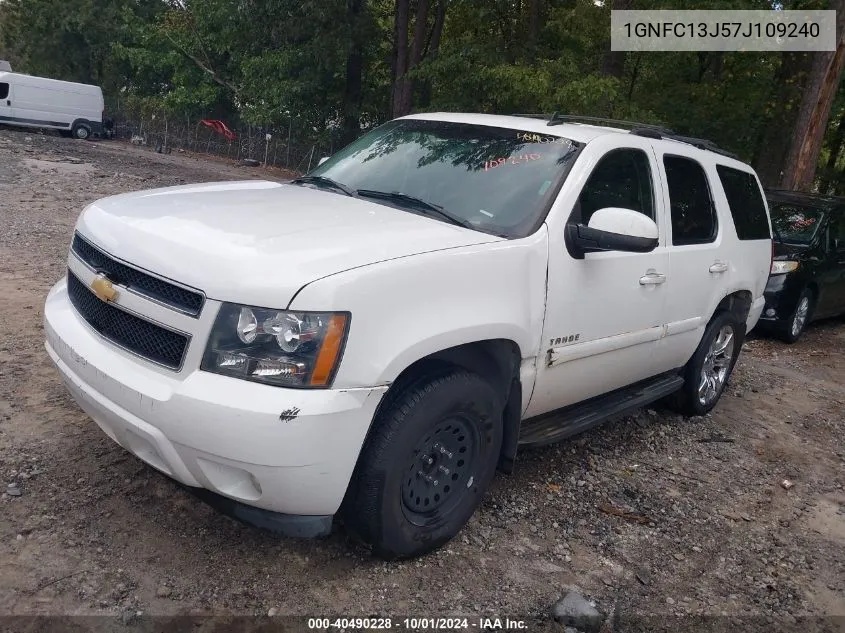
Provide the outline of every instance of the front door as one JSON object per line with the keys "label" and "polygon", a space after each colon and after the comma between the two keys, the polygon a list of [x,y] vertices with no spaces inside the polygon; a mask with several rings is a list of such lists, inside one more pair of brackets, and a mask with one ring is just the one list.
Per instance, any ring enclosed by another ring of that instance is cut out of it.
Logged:
{"label": "front door", "polygon": [[[588,178],[569,178],[547,220],[550,243],[546,316],[534,390],[524,416],[528,417],[579,402],[655,375],[668,369],[658,343],[663,331],[663,315],[667,285],[671,279],[661,199],[653,150],[647,139],[631,136],[619,148],[620,136],[614,134],[591,141],[584,150],[573,173],[589,173]],[[648,253],[608,252],[587,253],[583,259],[577,259],[568,252],[564,240],[565,225],[570,220],[587,224],[594,211],[608,206],[635,210],[655,220],[659,229],[659,247]]]}
{"label": "front door", "polygon": [[817,314],[821,317],[845,313],[845,210],[841,209],[832,210],[828,227],[827,252],[826,260],[820,273],[819,284],[821,288],[820,296],[824,295],[826,299],[825,305],[818,306]]}

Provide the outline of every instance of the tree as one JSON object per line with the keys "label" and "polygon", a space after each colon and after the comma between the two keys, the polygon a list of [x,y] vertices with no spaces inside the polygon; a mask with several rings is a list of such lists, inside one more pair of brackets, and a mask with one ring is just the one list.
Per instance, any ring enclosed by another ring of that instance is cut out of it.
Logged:
{"label": "tree", "polygon": [[795,125],[780,184],[782,188],[809,191],[813,187],[817,165],[833,101],[837,91],[845,62],[845,0],[833,0],[830,5],[837,10],[837,49],[833,52],[813,53],[811,69],[804,88],[801,104]]}
{"label": "tree", "polygon": [[395,17],[395,54],[393,95],[391,113],[393,117],[403,116],[411,112],[413,106],[414,86],[413,71],[418,68],[427,54],[430,60],[436,58],[446,18],[446,0],[434,0],[436,4],[433,25],[429,31],[429,18],[432,0],[417,0],[417,8],[413,28],[413,37],[409,39],[410,19],[410,0],[396,0]]}

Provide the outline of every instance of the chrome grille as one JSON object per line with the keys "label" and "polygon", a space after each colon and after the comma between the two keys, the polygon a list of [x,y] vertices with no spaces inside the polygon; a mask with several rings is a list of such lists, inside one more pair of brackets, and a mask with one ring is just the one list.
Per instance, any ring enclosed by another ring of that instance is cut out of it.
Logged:
{"label": "chrome grille", "polygon": [[174,370],[180,370],[188,345],[189,337],[152,323],[101,300],[73,274],[68,270],[67,280],[68,294],[72,305],[87,323],[102,336],[122,348],[155,363]]}
{"label": "chrome grille", "polygon": [[76,233],[73,238],[72,247],[73,252],[92,269],[107,276],[114,283],[125,286],[132,291],[187,314],[196,317],[200,314],[204,299],[201,293],[176,285],[118,261],[96,247]]}

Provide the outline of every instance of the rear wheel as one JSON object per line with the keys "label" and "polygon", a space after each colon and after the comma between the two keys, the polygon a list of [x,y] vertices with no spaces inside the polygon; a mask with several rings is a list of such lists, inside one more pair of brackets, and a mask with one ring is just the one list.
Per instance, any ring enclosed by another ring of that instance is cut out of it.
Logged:
{"label": "rear wheel", "polygon": [[73,127],[72,132],[72,136],[77,139],[82,140],[86,140],[90,138],[92,131],[89,125],[85,123],[76,123]]}
{"label": "rear wheel", "polygon": [[684,370],[684,387],[672,398],[672,406],[687,415],[704,415],[714,407],[720,398],[740,352],[744,336],[744,329],[733,313],[724,311],[717,314],[708,325],[697,349]]}
{"label": "rear wheel", "polygon": [[388,559],[405,558],[421,555],[439,547],[455,536],[477,508],[494,476],[502,442],[502,405],[492,387],[477,375],[461,370],[456,370],[413,383],[391,399],[378,417],[365,445],[344,504],[344,519],[351,530],[371,545],[376,555]]}
{"label": "rear wheel", "polygon": [[791,344],[797,342],[803,333],[809,321],[812,305],[812,292],[806,288],[802,293],[791,316],[789,324],[785,330],[781,334],[781,339],[785,342]]}

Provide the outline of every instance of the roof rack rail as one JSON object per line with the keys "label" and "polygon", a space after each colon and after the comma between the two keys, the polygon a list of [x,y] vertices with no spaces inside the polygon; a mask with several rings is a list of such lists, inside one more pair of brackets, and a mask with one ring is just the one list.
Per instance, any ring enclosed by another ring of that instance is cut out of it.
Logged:
{"label": "roof rack rail", "polygon": [[538,119],[548,119],[547,125],[552,126],[567,122],[595,124],[611,124],[615,126],[631,128],[630,133],[639,136],[655,139],[666,139],[684,143],[698,148],[716,153],[734,159],[739,159],[738,155],[721,148],[711,140],[681,135],[668,128],[658,125],[610,118],[561,114],[556,112],[551,115],[535,114],[516,114],[516,116]]}
{"label": "roof rack rail", "polygon": [[539,114],[517,113],[510,116],[522,117],[523,118],[544,119],[548,119],[550,115],[543,114]]}
{"label": "roof rack rail", "polygon": [[688,144],[700,149],[707,150],[734,159],[739,159],[739,155],[723,149],[718,146],[711,140],[685,136],[681,135],[667,135],[665,138]]}
{"label": "roof rack rail", "polygon": [[569,122],[576,123],[580,122],[589,123],[609,123],[615,126],[632,128],[637,129],[645,129],[659,131],[665,134],[674,134],[673,131],[665,127],[658,125],[640,122],[622,120],[606,117],[598,117],[562,114],[558,112],[554,112],[549,118],[548,125],[552,126],[563,123]]}
{"label": "roof rack rail", "polygon": [[569,115],[556,112],[550,115],[546,114],[514,114],[514,116],[537,119],[543,119],[547,120],[547,125],[552,126],[568,122],[577,123],[597,124],[601,123],[605,124],[609,123],[619,127],[624,127],[642,130],[654,130],[666,134],[674,134],[673,130],[657,125],[631,121],[621,120],[605,117],[598,117],[575,115]]}

